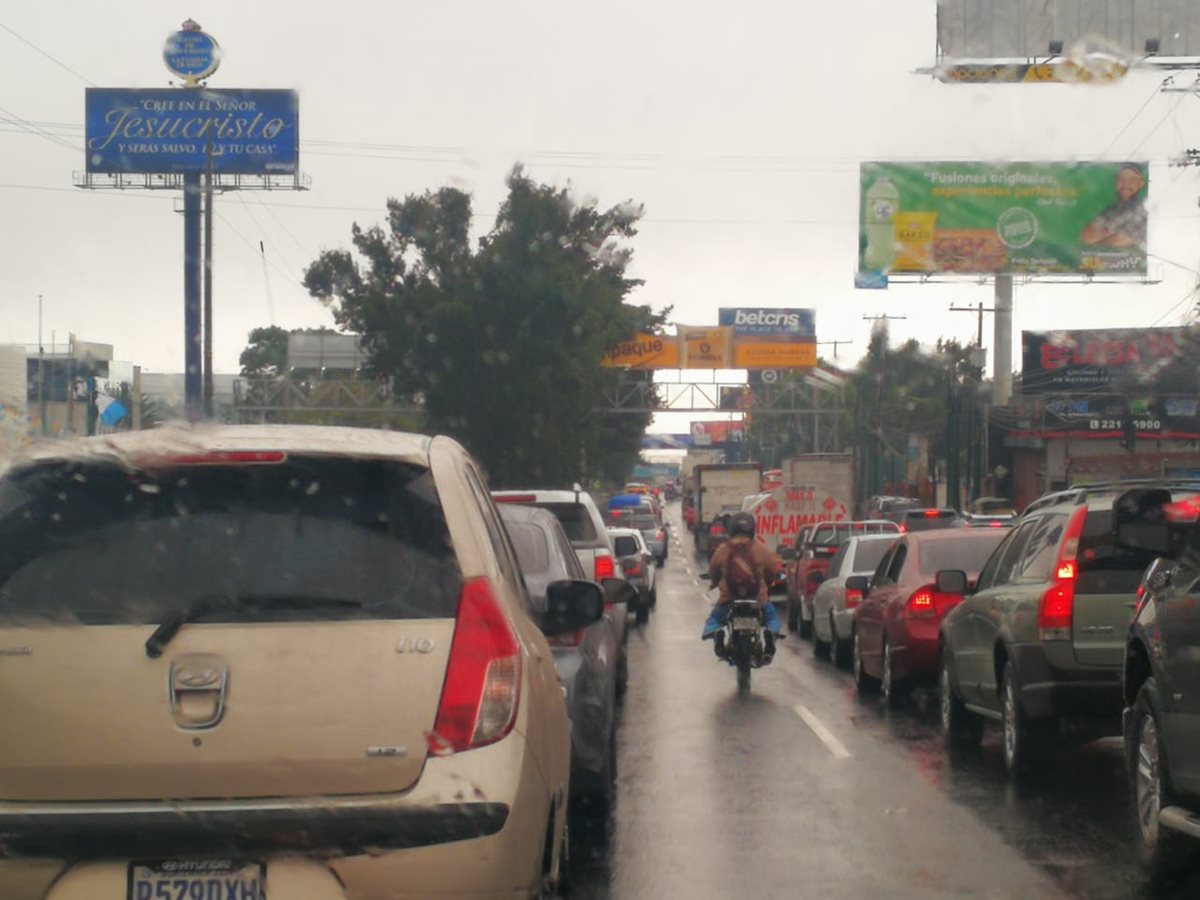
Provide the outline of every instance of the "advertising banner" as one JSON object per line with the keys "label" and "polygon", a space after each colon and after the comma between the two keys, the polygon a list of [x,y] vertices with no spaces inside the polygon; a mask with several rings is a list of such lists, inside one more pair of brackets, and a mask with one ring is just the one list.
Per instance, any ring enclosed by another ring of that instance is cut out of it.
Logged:
{"label": "advertising banner", "polygon": [[816,366],[817,361],[816,342],[802,343],[790,343],[766,341],[755,341],[741,338],[735,340],[733,358],[733,368],[762,369],[809,368]]}
{"label": "advertising banner", "polygon": [[744,424],[740,421],[700,421],[692,422],[690,428],[692,437],[692,441],[695,446],[709,446],[717,444],[740,441],[744,439]]}
{"label": "advertising banner", "polygon": [[681,368],[690,369],[713,369],[730,368],[729,338],[730,330],[726,328],[706,326],[699,327],[691,326],[679,326],[684,353]]}
{"label": "advertising banner", "polygon": [[838,522],[850,519],[849,510],[845,502],[814,486],[791,486],[777,488],[759,502],[753,510],[756,521],[756,537],[772,549],[793,545],[800,530],[805,526],[821,522]]}
{"label": "advertising banner", "polygon": [[[1027,394],[1040,393],[1121,393],[1131,389],[1144,392],[1161,383],[1169,368],[1178,364],[1194,370],[1194,362],[1188,363],[1198,346],[1185,328],[1158,328],[1154,329],[1104,329],[1022,332],[1022,391]],[[1188,389],[1194,384],[1194,377],[1183,385],[1160,386]]]}
{"label": "advertising banner", "polygon": [[631,340],[618,343],[606,351],[602,359],[602,365],[608,367],[624,367],[640,369],[674,369],[680,367],[680,359],[678,338],[674,336],[640,334]]}
{"label": "advertising banner", "polygon": [[863,272],[916,273],[1142,274],[1146,273],[1148,164],[1144,163],[1080,163],[872,162],[861,164],[859,267]]}
{"label": "advertising banner", "polygon": [[214,174],[295,174],[298,164],[298,94],[290,90],[224,89],[125,89],[87,88],[85,106],[87,173],[200,173],[208,170],[210,157]]}
{"label": "advertising banner", "polygon": [[769,337],[773,339],[800,341],[816,341],[815,310],[799,308],[794,309],[766,307],[762,308],[719,308],[718,324],[722,326],[731,327],[735,336]]}

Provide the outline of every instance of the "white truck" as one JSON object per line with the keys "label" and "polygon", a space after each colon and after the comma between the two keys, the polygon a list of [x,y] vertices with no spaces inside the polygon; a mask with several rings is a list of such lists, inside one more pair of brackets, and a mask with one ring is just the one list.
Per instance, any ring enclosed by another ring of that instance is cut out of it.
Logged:
{"label": "white truck", "polygon": [[714,536],[710,530],[715,519],[723,513],[741,511],[745,498],[761,493],[762,481],[762,466],[760,462],[698,465],[693,470],[695,505],[694,533],[697,553],[705,556],[710,555],[716,544],[724,539],[723,535]]}
{"label": "white truck", "polygon": [[831,453],[827,454],[809,454],[792,457],[783,462],[783,487],[812,487],[844,503],[852,510],[857,499],[854,489],[853,457],[846,453]]}

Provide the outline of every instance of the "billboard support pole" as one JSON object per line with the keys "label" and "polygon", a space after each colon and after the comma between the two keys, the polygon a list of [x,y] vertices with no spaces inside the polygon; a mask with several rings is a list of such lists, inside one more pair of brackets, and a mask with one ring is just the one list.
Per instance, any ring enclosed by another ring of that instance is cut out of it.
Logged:
{"label": "billboard support pole", "polygon": [[186,173],[184,181],[184,281],[185,401],[186,414],[189,421],[196,421],[202,413],[201,368],[201,243],[200,239],[201,223],[200,173]]}
{"label": "billboard support pole", "polygon": [[1013,280],[1011,275],[997,273],[995,277],[994,310],[994,361],[992,402],[993,406],[1005,406],[1010,403],[1012,394],[1012,323],[1013,301]]}
{"label": "billboard support pole", "polygon": [[213,344],[213,200],[214,196],[213,185],[212,141],[210,136],[207,149],[207,169],[205,175],[204,194],[203,297],[203,403],[205,416],[211,419],[214,414],[213,364],[212,360]]}

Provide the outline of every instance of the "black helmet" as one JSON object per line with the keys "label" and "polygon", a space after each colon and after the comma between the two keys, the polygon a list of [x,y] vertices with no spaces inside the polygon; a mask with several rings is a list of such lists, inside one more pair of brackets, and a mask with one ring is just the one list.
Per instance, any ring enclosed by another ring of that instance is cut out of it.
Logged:
{"label": "black helmet", "polygon": [[729,523],[728,533],[732,537],[741,535],[752,539],[755,535],[756,524],[754,516],[746,512],[739,512],[732,516]]}

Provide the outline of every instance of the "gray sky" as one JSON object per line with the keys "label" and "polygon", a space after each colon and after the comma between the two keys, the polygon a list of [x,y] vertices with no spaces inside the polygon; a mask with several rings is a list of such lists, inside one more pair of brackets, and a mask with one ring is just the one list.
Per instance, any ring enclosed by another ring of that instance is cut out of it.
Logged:
{"label": "gray sky", "polygon": [[[503,175],[518,160],[538,179],[571,185],[607,205],[630,199],[646,204],[646,219],[635,242],[634,274],[646,280],[638,301],[675,307],[676,322],[714,323],[720,305],[815,307],[820,340],[850,340],[837,361],[850,365],[867,346],[866,314],[906,315],[891,326],[894,338],[974,337],[974,316],[947,313],[947,305],[991,301],[991,288],[971,284],[896,286],[886,292],[854,291],[859,161],[875,159],[1151,159],[1151,266],[1161,285],[1017,286],[1014,341],[1021,329],[1175,324],[1187,310],[1199,263],[1198,169],[1168,168],[1167,160],[1200,141],[1200,99],[1155,93],[1161,74],[1136,72],[1116,86],[949,86],[910,73],[933,62],[935,0],[841,0],[835,3],[614,0],[601,4],[562,0],[458,1],[418,4],[349,0],[327,5],[213,0],[204,4],[130,0],[114,7],[45,0],[0,12],[0,117],[20,116],[76,150],[1,122],[0,342],[36,340],[38,293],[45,295],[45,331],[115,344],[117,356],[159,371],[182,370],[182,225],[173,196],[130,191],[124,196],[71,189],[72,172],[82,169],[84,79],[108,87],[165,87],[170,77],[159,55],[164,37],[192,15],[221,43],[225,56],[212,87],[294,87],[301,93],[301,168],[314,179],[309,193],[227,195],[219,201],[216,231],[215,352],[218,371],[234,370],[248,330],[259,325],[330,325],[330,316],[300,285],[301,270],[321,249],[346,245],[352,221],[379,222],[386,198],[451,184],[474,191],[481,230],[503,195]],[[271,303],[257,245],[265,242]]]}

